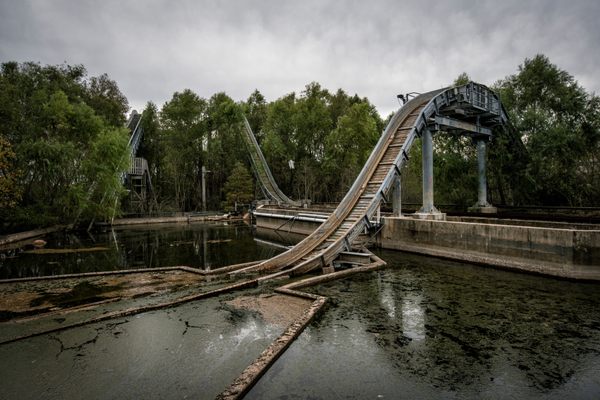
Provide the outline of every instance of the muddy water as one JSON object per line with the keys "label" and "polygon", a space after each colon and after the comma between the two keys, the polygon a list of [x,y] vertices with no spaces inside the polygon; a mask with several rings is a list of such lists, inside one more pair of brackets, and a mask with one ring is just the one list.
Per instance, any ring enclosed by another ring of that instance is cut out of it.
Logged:
{"label": "muddy water", "polygon": [[248,395],[249,399],[280,398],[284,399],[381,398],[486,398],[490,399],[535,398],[561,399],[565,398],[600,399],[600,285],[569,282],[390,252],[380,252],[381,256],[392,268],[322,285],[311,290],[331,298],[331,306],[297,340],[273,366]]}
{"label": "muddy water", "polygon": [[206,269],[272,257],[282,250],[254,240],[252,228],[244,224],[166,224],[136,227],[89,234],[61,233],[50,235],[44,238],[47,242],[42,254],[31,245],[15,249],[5,250],[0,249],[0,279],[4,279],[89,272],[182,265]]}

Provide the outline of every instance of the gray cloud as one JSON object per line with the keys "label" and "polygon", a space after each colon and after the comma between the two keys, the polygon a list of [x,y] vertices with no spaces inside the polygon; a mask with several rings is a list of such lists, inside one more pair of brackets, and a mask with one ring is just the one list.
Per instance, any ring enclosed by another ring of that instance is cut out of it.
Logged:
{"label": "gray cloud", "polygon": [[338,88],[370,98],[384,116],[397,107],[395,95],[400,92],[433,90],[451,83],[459,73],[466,71],[476,81],[489,84],[514,72],[524,59],[541,52],[577,78],[589,91],[600,92],[600,78],[598,74],[600,33],[600,2],[596,1],[429,1],[162,1],[0,0],[0,61],[37,61],[43,64],[82,63],[93,76],[104,72],[117,81],[133,108],[141,109],[148,99],[161,105],[175,92],[188,87],[204,97],[223,90],[238,101],[244,99],[257,87],[270,101],[292,91],[301,91],[306,83],[317,81],[332,91]]}

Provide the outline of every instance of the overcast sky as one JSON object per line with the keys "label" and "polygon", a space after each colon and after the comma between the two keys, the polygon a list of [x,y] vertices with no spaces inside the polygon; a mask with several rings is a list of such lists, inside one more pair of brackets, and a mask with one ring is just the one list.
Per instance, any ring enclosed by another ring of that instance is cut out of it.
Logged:
{"label": "overcast sky", "polygon": [[464,70],[474,80],[488,85],[516,71],[525,58],[544,53],[553,62],[573,75],[588,91],[600,93],[600,0],[478,1],[375,1],[279,1],[45,0],[0,0],[0,61],[35,61],[44,64],[83,64],[91,76],[106,73],[116,81],[132,107],[141,110],[150,99],[160,106],[176,92],[188,87],[204,98],[223,90],[236,100],[245,100],[254,89],[259,89],[270,101],[293,91],[300,92],[308,82],[316,81],[332,91],[340,87],[349,93],[368,97],[384,117],[397,107],[396,93],[431,91],[449,84]]}

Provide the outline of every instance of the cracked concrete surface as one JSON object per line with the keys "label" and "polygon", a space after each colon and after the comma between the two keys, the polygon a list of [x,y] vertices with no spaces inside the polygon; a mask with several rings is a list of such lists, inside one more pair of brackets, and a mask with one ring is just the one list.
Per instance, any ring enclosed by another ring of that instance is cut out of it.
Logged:
{"label": "cracked concrete surface", "polygon": [[186,304],[173,308],[145,313],[32,338],[0,346],[0,379],[3,383],[2,398],[35,399],[94,398],[102,399],[125,398],[162,399],[169,398],[213,398],[236,377],[286,328],[284,321],[266,320],[261,313],[232,305],[232,301],[237,295],[260,298],[260,289],[251,289]]}

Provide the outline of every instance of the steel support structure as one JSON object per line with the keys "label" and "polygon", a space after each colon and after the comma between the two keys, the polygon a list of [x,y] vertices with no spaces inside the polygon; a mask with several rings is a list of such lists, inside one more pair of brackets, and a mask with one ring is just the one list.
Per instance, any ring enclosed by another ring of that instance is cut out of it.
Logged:
{"label": "steel support structure", "polygon": [[[340,253],[357,243],[362,232],[371,225],[370,220],[377,212],[382,201],[387,201],[403,167],[407,162],[410,149],[417,136],[424,137],[424,157],[426,161],[424,211],[437,211],[433,206],[433,147],[430,133],[441,130],[450,134],[473,131],[469,135],[476,138],[485,134],[485,130],[506,125],[508,118],[496,94],[483,85],[472,82],[464,85],[436,90],[421,94],[409,100],[393,115],[352,186],[334,211],[313,233],[289,250],[261,263],[236,271],[238,273],[253,271],[278,271],[259,279],[271,279],[277,276],[301,274],[334,262]],[[416,218],[438,219],[439,213],[421,214]],[[436,116],[447,118],[436,123]],[[445,122],[449,127],[438,128]]]}
{"label": "steel support structure", "polygon": [[429,127],[425,126],[421,133],[422,159],[422,199],[423,203],[421,209],[414,215],[423,219],[445,219],[445,215],[435,208],[434,203],[433,151],[433,134]]}
{"label": "steel support structure", "polygon": [[400,217],[402,216],[401,207],[401,176],[397,175],[393,185],[393,192],[392,196],[393,196],[392,200],[393,214],[394,217]]}
{"label": "steel support structure", "polygon": [[482,138],[478,138],[476,141],[477,150],[478,168],[478,206],[483,207],[489,206],[487,199],[487,191],[486,168],[486,141]]}
{"label": "steel support structure", "polygon": [[486,166],[486,154],[488,137],[481,136],[474,138],[477,150],[478,174],[478,198],[477,202],[474,206],[469,208],[469,211],[484,213],[497,213],[497,208],[492,206],[487,199],[487,189]]}
{"label": "steel support structure", "polygon": [[434,213],[434,198],[433,175],[433,136],[431,131],[427,128],[423,132],[421,137],[422,141],[422,192],[423,204],[420,210],[421,213]]}

